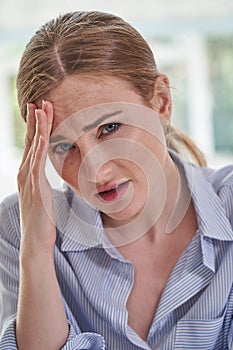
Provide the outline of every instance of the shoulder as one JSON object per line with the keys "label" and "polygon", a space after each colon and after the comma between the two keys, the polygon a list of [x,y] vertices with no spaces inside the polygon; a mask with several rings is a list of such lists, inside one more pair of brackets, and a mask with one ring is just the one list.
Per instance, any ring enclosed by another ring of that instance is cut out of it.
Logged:
{"label": "shoulder", "polygon": [[[19,216],[19,202],[18,193],[13,193],[5,198],[0,204],[0,210],[1,220],[7,215],[14,216],[14,218],[20,217]],[[53,189],[53,194],[54,204],[56,208],[64,207],[63,206],[67,203],[69,207],[72,206],[72,205],[74,194],[70,189],[70,188],[66,186],[63,190],[61,190]]]}
{"label": "shoulder", "polygon": [[[0,204],[0,217],[1,219],[0,224],[5,218],[6,217],[10,217],[15,219],[19,218],[20,215],[19,210],[19,202],[18,193],[13,193],[5,198]],[[69,204],[69,207],[72,203],[73,197],[73,192],[67,187],[63,190],[53,190],[53,194],[54,204],[56,208],[59,208],[64,206],[64,204]]]}
{"label": "shoulder", "polygon": [[233,188],[233,165],[229,165],[217,170],[216,170],[208,168],[202,168],[202,172],[206,179],[210,182],[217,192],[223,188],[224,187]]}
{"label": "shoulder", "polygon": [[18,194],[16,193],[10,195],[3,200],[0,205],[0,225],[2,226],[4,223],[9,221],[10,220],[17,220],[18,217],[19,219],[19,213]]}
{"label": "shoulder", "polygon": [[[20,238],[20,214],[18,193],[14,193],[5,198],[0,204],[0,238],[11,242],[14,246],[19,246]],[[56,214],[56,221],[62,220],[66,220],[69,215],[70,209],[71,209],[74,195],[72,191],[67,187],[62,190],[53,190],[53,195],[54,203]]]}
{"label": "shoulder", "polygon": [[18,194],[14,193],[3,200],[0,205],[0,239],[3,240],[11,242],[14,246],[19,247],[20,227],[20,219],[18,199]]}
{"label": "shoulder", "polygon": [[230,221],[232,226],[233,226],[233,165],[229,165],[222,168],[218,170],[214,170],[206,168],[202,168],[202,172],[206,179],[211,185],[213,188],[221,203],[221,204],[225,211],[227,216]]}

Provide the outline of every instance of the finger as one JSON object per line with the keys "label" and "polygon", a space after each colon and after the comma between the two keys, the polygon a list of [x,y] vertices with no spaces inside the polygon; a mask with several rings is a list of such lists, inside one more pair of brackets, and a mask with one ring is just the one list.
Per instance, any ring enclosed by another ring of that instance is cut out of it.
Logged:
{"label": "finger", "polygon": [[34,190],[40,194],[40,180],[42,183],[42,177],[45,177],[45,167],[47,155],[46,145],[46,141],[42,135],[40,135],[38,141],[37,148],[36,146],[35,152],[32,163],[31,163],[32,183]]}
{"label": "finger", "polygon": [[42,109],[45,111],[47,119],[47,127],[48,135],[47,135],[49,139],[52,130],[53,122],[53,106],[51,102],[49,101],[44,101],[43,99],[42,104]]}
{"label": "finger", "polygon": [[34,163],[36,156],[37,149],[39,146],[39,142],[41,136],[45,143],[48,139],[48,133],[47,128],[48,130],[47,123],[47,119],[45,111],[41,109],[37,109],[35,110],[36,126],[36,130],[33,141],[31,160],[31,164]]}
{"label": "finger", "polygon": [[46,149],[44,158],[41,166],[44,167],[46,162],[48,147],[48,140],[51,132],[53,120],[53,107],[51,102],[47,101],[42,101],[42,108],[37,110],[36,105],[32,104],[28,104],[28,108],[27,121],[28,124],[26,141],[23,159],[21,165],[20,169],[22,173],[26,175],[33,169],[33,173],[35,174],[37,168],[36,164],[37,164],[36,160],[38,156],[39,157],[38,161],[40,162],[41,156],[41,147]]}
{"label": "finger", "polygon": [[36,130],[39,132],[37,133],[36,134],[36,138],[37,137],[41,135],[43,136],[45,140],[48,140],[50,136],[52,130],[53,122],[53,107],[52,103],[48,101],[42,100],[42,108],[40,109],[36,109],[35,111],[37,123],[36,121]]}
{"label": "finger", "polygon": [[39,195],[41,195],[41,190],[43,190],[43,186],[47,180],[45,171],[46,163],[48,152],[48,143],[49,145],[48,137],[46,140],[44,136],[40,135],[39,137],[38,144],[35,150],[33,161],[31,164],[32,174],[33,174],[32,179],[32,183],[34,190],[38,192]]}
{"label": "finger", "polygon": [[32,103],[28,103],[27,106],[27,111],[28,109],[27,116],[27,133],[26,138],[30,141],[32,141],[35,133],[35,127],[36,123],[35,116],[36,105]]}
{"label": "finger", "polygon": [[26,133],[24,150],[23,155],[21,162],[22,166],[23,165],[27,157],[29,151],[31,147],[32,143],[35,133],[35,127],[36,123],[35,118],[35,111],[36,107],[34,104],[30,103],[28,103],[27,106],[27,128]]}

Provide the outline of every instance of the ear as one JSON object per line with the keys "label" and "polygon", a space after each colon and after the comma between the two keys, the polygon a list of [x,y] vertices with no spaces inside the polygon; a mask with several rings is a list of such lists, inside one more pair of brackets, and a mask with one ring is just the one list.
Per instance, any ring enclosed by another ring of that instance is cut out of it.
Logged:
{"label": "ear", "polygon": [[171,118],[172,110],[172,104],[170,90],[170,85],[169,80],[166,75],[160,74],[156,79],[154,89],[154,95],[151,101],[152,104],[161,117],[163,117],[168,120],[172,119]]}

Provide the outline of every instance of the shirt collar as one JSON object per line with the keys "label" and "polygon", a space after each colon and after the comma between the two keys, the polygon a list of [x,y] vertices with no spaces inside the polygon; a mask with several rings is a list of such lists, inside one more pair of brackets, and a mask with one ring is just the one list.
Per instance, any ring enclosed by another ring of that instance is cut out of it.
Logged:
{"label": "shirt collar", "polygon": [[233,241],[233,232],[232,227],[228,218],[227,217],[222,203],[214,188],[208,180],[207,178],[208,170],[204,168],[197,166],[190,162],[183,160],[178,154],[173,151],[169,151],[175,163],[181,167],[184,171],[188,184],[193,201],[197,216],[198,224],[200,233],[205,237],[206,237],[218,240]]}
{"label": "shirt collar", "polygon": [[61,251],[81,251],[89,249],[95,247],[97,248],[102,246],[102,241],[103,229],[102,222],[99,211],[95,208],[91,206],[85,201],[83,199],[76,195],[68,188],[67,191],[72,192],[72,199],[69,205],[69,211],[67,220],[65,226],[61,232],[62,236]]}

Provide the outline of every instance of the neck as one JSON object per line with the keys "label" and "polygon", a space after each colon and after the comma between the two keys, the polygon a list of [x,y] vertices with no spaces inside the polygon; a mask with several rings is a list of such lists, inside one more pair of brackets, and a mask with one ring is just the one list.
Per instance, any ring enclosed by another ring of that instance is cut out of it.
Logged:
{"label": "neck", "polygon": [[191,196],[183,170],[178,168],[171,158],[168,155],[164,171],[166,175],[166,184],[167,194],[165,203],[163,211],[161,215],[155,225],[156,231],[163,232],[169,234],[173,232],[179,225],[182,221],[186,214],[190,206],[191,202]]}

